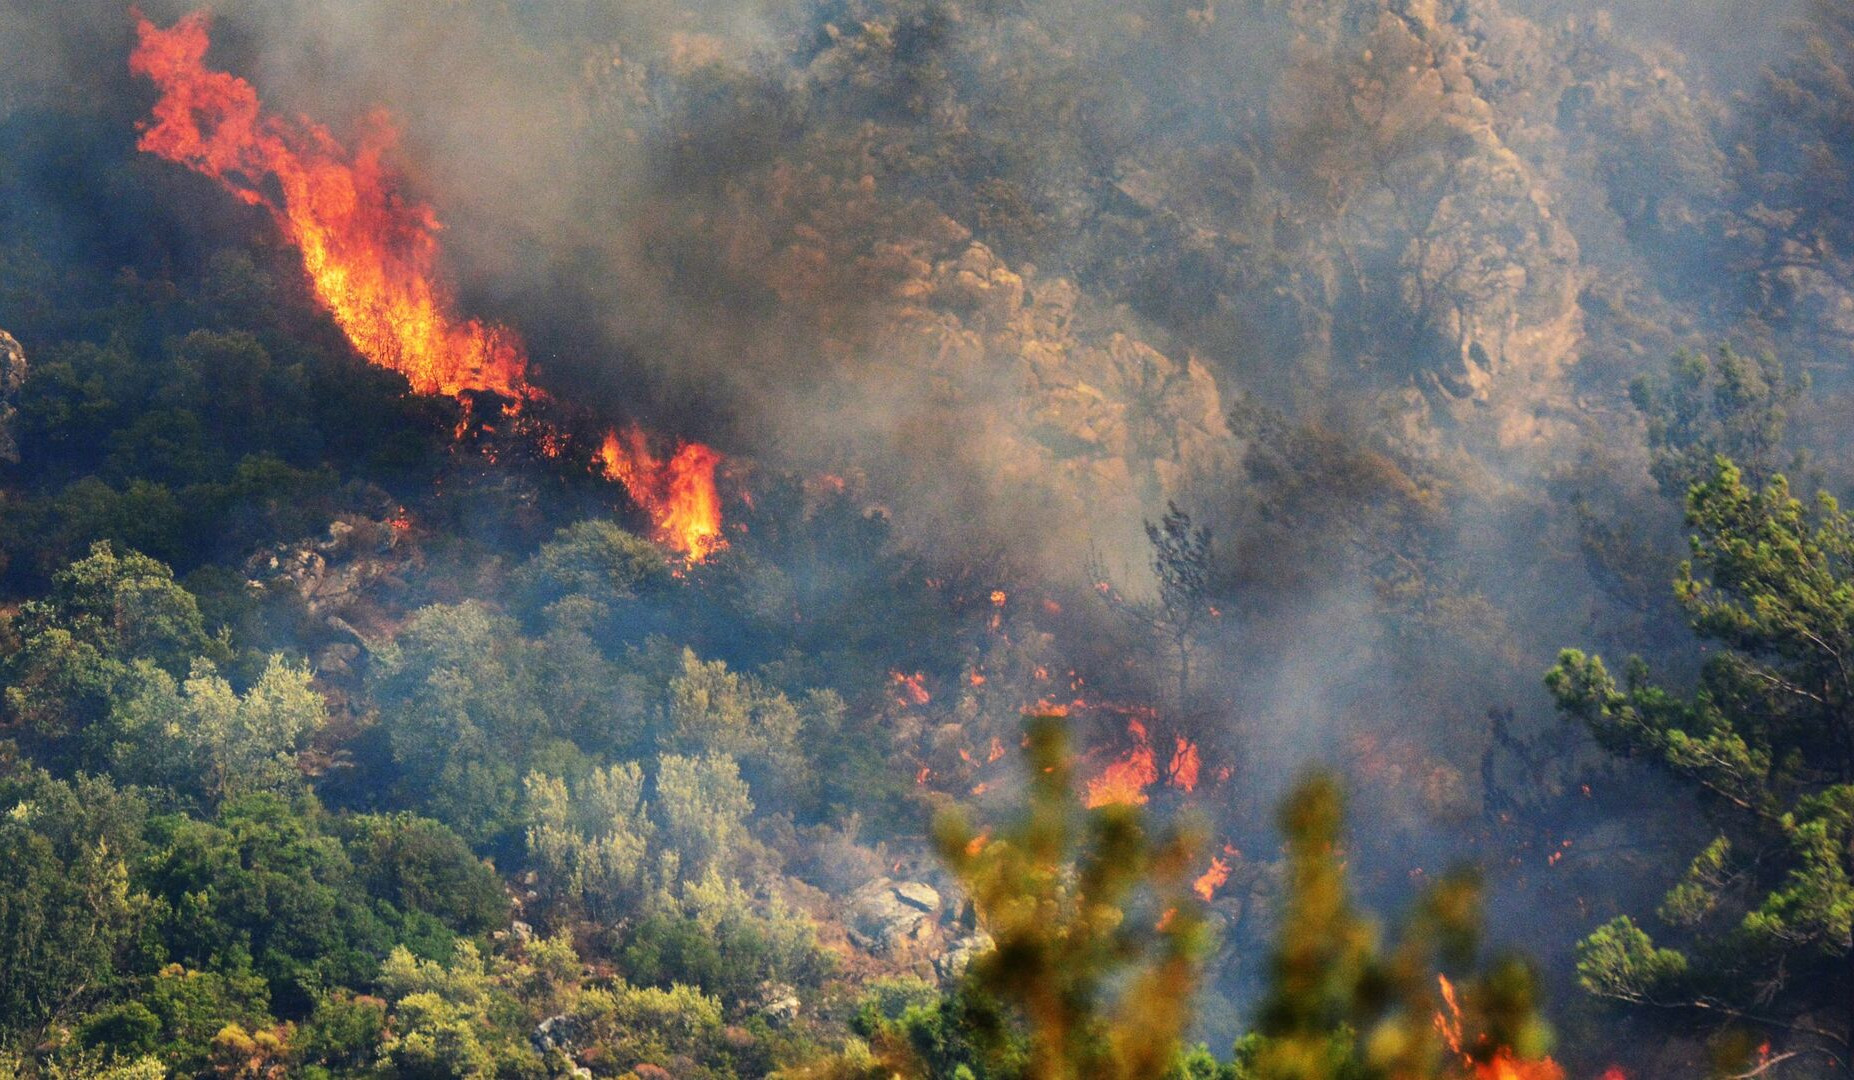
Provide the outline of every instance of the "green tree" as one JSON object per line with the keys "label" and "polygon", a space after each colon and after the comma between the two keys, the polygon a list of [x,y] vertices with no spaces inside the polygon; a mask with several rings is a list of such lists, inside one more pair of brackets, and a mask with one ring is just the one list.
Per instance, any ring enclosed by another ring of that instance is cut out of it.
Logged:
{"label": "green tree", "polygon": [[671,753],[725,755],[743,764],[743,771],[760,802],[767,802],[779,795],[785,803],[811,786],[811,767],[801,751],[800,736],[809,718],[786,694],[729,670],[723,661],[701,661],[692,650],[683,649],[680,671],[670,683],[660,748]]}
{"label": "green tree", "polygon": [[1710,478],[1694,487],[1687,499],[1693,558],[1682,566],[1674,589],[1700,637],[1716,644],[1691,698],[1651,685],[1645,665],[1633,661],[1620,685],[1599,658],[1566,649],[1545,679],[1561,710],[1583,721],[1611,751],[1645,760],[1695,789],[1717,834],[1670,890],[1656,914],[1676,943],[1663,948],[1629,916],[1613,921],[1583,942],[1578,976],[1590,993],[1618,1002],[1684,1010],[1698,1023],[1757,1031],[1791,1048],[1848,1062],[1854,1022],[1854,884],[1854,557],[1854,520],[1825,494],[1809,506],[1792,497],[1782,475],[1755,489],[1737,466],[1720,457]]}
{"label": "green tree", "polygon": [[159,561],[131,550],[118,555],[107,541],[93,545],[88,555],[54,577],[49,595],[22,607],[21,619],[24,635],[59,626],[104,654],[123,659],[146,658],[177,675],[185,670],[196,656],[221,657],[223,647],[206,633],[196,600],[176,582],[170,569]]}
{"label": "green tree", "polygon": [[1683,350],[1670,359],[1664,377],[1642,377],[1631,383],[1630,398],[1646,421],[1651,473],[1665,495],[1682,500],[1693,485],[1709,478],[1717,455],[1733,459],[1756,485],[1769,480],[1778,468],[1788,414],[1807,387],[1789,378],[1774,352],[1745,357],[1727,343],[1713,355]]}
{"label": "green tree", "polygon": [[1423,897],[1387,947],[1376,922],[1354,907],[1347,882],[1340,792],[1332,780],[1317,776],[1302,784],[1284,804],[1281,820],[1288,841],[1279,933],[1255,1030],[1238,1042],[1233,1062],[1220,1063],[1203,1048],[1182,1045],[1206,935],[1201,904],[1189,888],[1198,846],[1189,828],[1153,832],[1142,811],[1124,805],[1083,813],[1071,780],[1062,721],[1042,716],[1030,724],[1030,804],[1022,819],[1005,829],[976,831],[955,813],[936,826],[942,854],[971,892],[979,925],[994,935],[995,949],[973,961],[963,982],[941,996],[925,985],[877,985],[853,1025],[869,1041],[796,1075],[826,1080],[871,1080],[899,1076],[955,1080],[1133,1077],[1173,1080],[1418,1080],[1471,1075],[1513,1075],[1558,1080],[1563,1072],[1543,1054],[1550,1034],[1534,1009],[1531,971],[1511,957],[1477,968],[1479,892],[1471,876],[1453,875]]}
{"label": "green tree", "polygon": [[[1117,805],[1081,813],[1072,782],[1064,721],[1040,716],[1029,726],[1029,805],[1022,820],[993,832],[980,832],[956,813],[935,822],[938,850],[971,894],[980,922],[997,943],[994,950],[974,960],[967,975],[982,993],[1018,1011],[1027,1030],[1028,1052],[1022,1075],[1031,1080],[1146,1078],[1161,1075],[1177,1052],[1190,1012],[1198,965],[1208,945],[1200,904],[1189,889],[1199,839],[1191,829],[1151,832],[1137,808]],[[977,1026],[982,1049],[991,1057],[1010,1052],[997,1017]]]}
{"label": "green tree", "polygon": [[562,530],[511,575],[510,583],[518,610],[529,616],[537,616],[568,596],[584,598],[596,605],[596,614],[608,618],[627,603],[662,586],[670,579],[670,565],[660,548],[607,520],[585,520]]}
{"label": "green tree", "polygon": [[644,773],[635,763],[624,763],[591,773],[576,785],[534,772],[525,779],[529,822],[526,834],[528,858],[540,876],[541,885],[556,914],[570,918],[582,915],[608,923],[618,920],[642,895],[647,848],[655,828],[644,811]]}
{"label": "green tree", "polygon": [[613,986],[584,991],[574,1002],[573,1016],[598,1046],[610,1048],[619,1061],[674,1065],[676,1056],[703,1057],[720,1041],[724,1015],[721,1001],[692,987],[674,983],[666,988],[632,986],[619,979]]}
{"label": "green tree", "polygon": [[45,1026],[106,996],[127,975],[140,930],[153,912],[148,896],[132,884],[130,870],[141,851],[146,810],[141,799],[100,778],[81,778],[68,784],[31,769],[0,779],[0,996],[0,1044],[20,1035],[33,1044]]}
{"label": "green tree", "polygon": [[667,754],[658,760],[653,807],[666,850],[674,855],[677,870],[673,876],[684,881],[698,881],[711,869],[730,872],[742,852],[753,845],[746,824],[755,806],[732,758],[716,755],[693,757]]}
{"label": "green tree", "polygon": [[382,1046],[382,1058],[392,1075],[407,1080],[481,1080],[495,1075],[495,1058],[479,1035],[480,1016],[435,993],[419,992],[398,999],[393,1010],[391,1033]]}
{"label": "green tree", "polygon": [[0,663],[7,714],[40,738],[56,741],[74,736],[81,749],[74,756],[77,763],[96,765],[106,760],[112,733],[106,721],[140,659],[178,678],[200,657],[223,660],[229,655],[225,643],[207,636],[196,599],[175,581],[167,565],[133,551],[120,555],[106,542],[93,545],[89,555],[55,575],[48,596],[22,605],[17,624],[23,647]]}
{"label": "green tree", "polygon": [[256,1030],[269,1023],[268,998],[263,980],[248,973],[222,973],[189,968],[172,963],[138,985],[136,998],[98,1011],[78,1025],[77,1043],[87,1049],[117,1051],[119,1040],[127,1038],[130,1054],[147,1048],[177,1076],[198,1076],[207,1072],[215,1038],[230,1025]]}
{"label": "green tree", "polygon": [[545,693],[534,683],[529,646],[513,622],[476,602],[426,607],[414,615],[391,649],[383,650],[373,691],[385,710],[394,759],[401,771],[403,798],[456,830],[472,843],[483,844],[518,824],[517,807],[523,768],[548,730]]}
{"label": "green tree", "polygon": [[148,661],[137,662],[134,678],[139,687],[112,712],[112,726],[119,737],[111,756],[120,775],[133,776],[184,790],[198,790],[214,801],[258,791],[290,792],[302,784],[294,758],[304,739],[324,721],[326,706],[307,669],[273,656],[255,684],[244,694],[237,693],[209,660],[196,660],[190,675],[182,684]]}
{"label": "green tree", "polygon": [[448,964],[419,960],[403,947],[395,948],[381,967],[379,983],[392,1004],[388,1036],[382,1044],[382,1061],[394,1076],[455,1080],[502,1075],[538,1075],[539,1057],[518,1037],[496,1025],[496,1017],[504,1015],[512,1003],[498,976],[492,974],[473,943],[459,940]]}
{"label": "green tree", "polygon": [[333,994],[318,1002],[313,1013],[303,1025],[295,1045],[303,1062],[345,1074],[357,1074],[374,1063],[385,1036],[386,1026],[385,1002],[372,998],[357,998],[347,994]]}
{"label": "green tree", "polygon": [[336,821],[357,876],[369,895],[386,901],[402,912],[427,912],[441,920],[447,927],[462,933],[475,934],[506,926],[510,903],[494,867],[477,857],[456,833],[434,820],[407,813],[387,815],[357,815]]}
{"label": "green tree", "polygon": [[263,978],[281,1015],[297,1018],[309,1012],[319,994],[332,987],[366,985],[393,939],[385,917],[394,914],[367,895],[340,840],[320,830],[319,810],[305,798],[293,804],[268,792],[227,799],[212,822],[176,817],[157,819],[151,829],[151,850],[136,878],[167,906],[160,924],[163,940],[173,959],[202,970],[250,972]]}
{"label": "green tree", "polygon": [[1524,1076],[1562,1076],[1553,1063],[1538,1060],[1550,1035],[1534,1011],[1529,970],[1515,959],[1498,960],[1481,974],[1452,984],[1442,971],[1471,971],[1477,946],[1479,894],[1472,877],[1454,874],[1423,895],[1393,942],[1385,945],[1379,924],[1356,909],[1350,896],[1345,867],[1342,796],[1331,779],[1317,775],[1299,786],[1282,807],[1281,824],[1288,841],[1281,923],[1255,1031],[1238,1043],[1235,1063],[1238,1080],[1328,1080],[1374,1078],[1409,1080],[1460,1075],[1476,1064],[1531,1062]]}

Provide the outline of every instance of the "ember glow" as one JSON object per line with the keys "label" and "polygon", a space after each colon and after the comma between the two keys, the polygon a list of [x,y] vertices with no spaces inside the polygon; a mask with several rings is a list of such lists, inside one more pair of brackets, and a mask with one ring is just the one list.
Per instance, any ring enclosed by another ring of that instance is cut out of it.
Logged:
{"label": "ember glow", "polygon": [[[496,394],[509,414],[548,395],[529,381],[527,353],[517,333],[505,327],[457,317],[438,273],[440,224],[430,206],[404,198],[386,161],[397,136],[384,115],[374,116],[352,152],[321,125],[266,115],[251,83],[203,64],[210,42],[208,16],[201,11],[162,30],[137,13],[138,44],[130,58],[130,70],[151,80],[160,93],[138,142],[139,148],[214,178],[245,203],[266,209],[282,234],[297,248],[313,291],[362,358],[405,375],[414,392],[460,398]],[[597,459],[602,473],[620,484],[653,521],[660,542],[695,562],[723,546],[715,472],[721,455],[701,443],[680,442],[666,458],[652,453],[648,436],[633,428],[606,434]],[[565,435],[548,425],[529,425],[543,456],[558,457]]]}

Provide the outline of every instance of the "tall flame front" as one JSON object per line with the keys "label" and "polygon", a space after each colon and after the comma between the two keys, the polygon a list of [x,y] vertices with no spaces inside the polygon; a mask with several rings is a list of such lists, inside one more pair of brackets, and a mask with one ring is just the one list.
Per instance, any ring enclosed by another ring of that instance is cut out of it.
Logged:
{"label": "tall flame front", "polygon": [[[416,393],[459,396],[492,393],[506,400],[509,411],[547,396],[529,381],[526,351],[518,335],[506,327],[455,317],[437,271],[439,222],[429,206],[402,198],[384,161],[396,138],[385,115],[374,116],[351,154],[322,126],[306,121],[293,124],[264,113],[252,84],[203,64],[210,42],[208,16],[197,12],[162,30],[137,14],[138,45],[130,57],[131,71],[152,80],[161,94],[141,132],[139,148],[212,177],[246,203],[264,208],[298,251],[314,291],[361,357],[404,375]],[[657,456],[642,432],[631,429],[623,438],[608,432],[597,465],[654,518],[659,540],[695,561],[721,545],[715,471],[721,455],[700,443],[682,443],[671,455]],[[559,433],[546,430],[542,437],[557,446]]]}
{"label": "tall flame front", "polygon": [[607,432],[597,458],[606,477],[624,485],[635,501],[652,512],[660,540],[697,560],[721,545],[719,499],[714,480],[720,454],[701,443],[685,443],[665,460],[652,453],[647,435],[640,429],[631,426],[622,433]]}

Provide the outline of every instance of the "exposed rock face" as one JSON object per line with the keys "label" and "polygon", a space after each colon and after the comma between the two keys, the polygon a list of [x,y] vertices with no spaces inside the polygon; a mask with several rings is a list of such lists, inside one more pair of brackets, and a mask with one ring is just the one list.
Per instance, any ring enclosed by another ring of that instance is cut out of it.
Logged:
{"label": "exposed rock face", "polygon": [[1071,281],[1010,264],[937,207],[883,190],[870,175],[854,180],[807,166],[781,165],[743,186],[737,202],[698,223],[704,249],[727,251],[746,265],[743,273],[776,302],[755,345],[784,356],[741,366],[732,333],[704,342],[706,327],[678,332],[675,344],[692,352],[688,368],[711,370],[709,382],[754,395],[746,442],[777,448],[773,456],[818,471],[859,474],[905,532],[949,546],[972,540],[1036,544],[1079,565],[1090,543],[1117,531],[1143,543],[1140,522],[1179,495],[1188,469],[1210,469],[1233,456],[1222,399],[1210,370],[1191,355],[1170,355],[1140,338],[1140,321],[1091,299]]}
{"label": "exposed rock face", "polygon": [[[1010,507],[1047,506],[1054,522],[1088,520],[1098,526],[1118,518],[1132,524],[1180,493],[1190,471],[1229,461],[1233,450],[1220,393],[1209,370],[1193,358],[1173,359],[1121,329],[1088,331],[1081,324],[1082,294],[1063,278],[1044,281],[1018,274],[982,244],[970,243],[943,258],[916,264],[916,274],[897,288],[902,302],[879,328],[871,354],[895,358],[910,369],[902,378],[927,378],[922,394],[943,393],[954,417],[950,430],[968,433],[961,450]],[[944,463],[914,458],[911,468]],[[933,483],[928,477],[914,476],[910,483]]]}
{"label": "exposed rock face", "polygon": [[344,517],[331,523],[324,538],[274,547],[254,555],[245,565],[245,574],[255,587],[288,589],[299,597],[307,613],[326,627],[337,640],[318,652],[318,667],[329,674],[347,669],[369,642],[387,634],[379,604],[404,584],[402,574],[422,560],[415,546],[405,543],[405,530],[393,522]]}
{"label": "exposed rock face", "polygon": [[543,1019],[529,1035],[530,1042],[537,1052],[545,1054],[557,1051],[570,1056],[576,1052],[586,1036],[579,1022],[572,1015],[560,1014]]}
{"label": "exposed rock face", "polygon": [[[1419,342],[1426,337],[1439,345],[1423,375],[1443,398],[1487,403],[1512,383],[1550,383],[1562,370],[1579,341],[1578,245],[1554,214],[1543,178],[1505,139],[1500,116],[1476,80],[1492,73],[1470,35],[1438,20],[1435,2],[1399,2],[1382,12],[1365,42],[1367,83],[1383,96],[1379,102],[1358,104],[1361,114],[1383,109],[1401,125],[1411,116],[1420,118],[1428,136],[1387,159],[1385,185],[1397,194],[1358,220],[1364,242],[1397,246],[1397,285],[1404,313]],[[1372,133],[1379,141],[1403,136],[1380,130]]]}
{"label": "exposed rock face", "polygon": [[[1422,394],[1406,404],[1440,419],[1487,431],[1505,446],[1540,438],[1540,405],[1561,394],[1559,378],[1576,357],[1583,333],[1579,242],[1554,207],[1553,186],[1524,110],[1545,108],[1509,89],[1534,84],[1532,72],[1514,70],[1500,45],[1536,27],[1500,15],[1498,5],[1465,5],[1429,0],[1361,0],[1348,5],[1307,5],[1291,16],[1302,49],[1269,109],[1280,134],[1275,157],[1260,164],[1287,195],[1270,222],[1213,214],[1193,218],[1237,294],[1223,301],[1274,338],[1258,346],[1232,340],[1234,349],[1267,348],[1299,357],[1305,375],[1395,397],[1400,386]],[[1148,179],[1150,214],[1190,212],[1199,197],[1181,186],[1201,177],[1193,168],[1172,167],[1170,185]],[[1259,260],[1249,228],[1267,227],[1272,248]]]}
{"label": "exposed rock face", "polygon": [[24,350],[12,335],[0,330],[0,461],[19,463],[16,401],[28,371]]}
{"label": "exposed rock face", "polygon": [[768,981],[761,986],[756,1005],[758,1012],[776,1025],[788,1025],[797,1020],[802,1008],[802,1003],[795,988],[787,984]]}
{"label": "exposed rock face", "polygon": [[928,915],[937,915],[941,907],[940,894],[930,886],[920,882],[902,882],[893,887],[892,892],[896,898]]}
{"label": "exposed rock face", "polygon": [[935,958],[935,971],[943,981],[952,982],[961,977],[974,959],[994,949],[996,944],[989,934],[979,931],[953,942],[942,954]]}
{"label": "exposed rock face", "polygon": [[897,883],[882,877],[860,888],[849,897],[849,933],[852,941],[860,947],[879,955],[902,958],[930,951],[939,933],[937,921],[939,898],[937,891],[922,883],[908,882]]}

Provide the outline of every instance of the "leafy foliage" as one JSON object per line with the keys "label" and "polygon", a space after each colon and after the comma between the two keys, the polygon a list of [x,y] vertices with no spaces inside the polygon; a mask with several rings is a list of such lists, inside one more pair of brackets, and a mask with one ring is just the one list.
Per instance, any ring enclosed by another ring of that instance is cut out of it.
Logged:
{"label": "leafy foliage", "polygon": [[1807,385],[1789,378],[1774,352],[1746,358],[1729,345],[1722,345],[1713,356],[1683,350],[1670,359],[1663,378],[1640,377],[1630,385],[1630,398],[1646,420],[1652,474],[1665,495],[1683,499],[1690,488],[1710,477],[1715,458],[1722,455],[1738,463],[1756,485],[1768,480],[1785,463],[1779,460],[1788,417]]}
{"label": "leafy foliage", "polygon": [[[996,947],[973,963],[971,978],[980,989],[1022,1010],[1029,1041],[1026,1075],[1051,1080],[1079,1077],[1147,1077],[1161,1072],[1175,1051],[1190,1011],[1189,996],[1206,931],[1186,881],[1197,842],[1188,831],[1148,835],[1136,807],[1115,805],[1078,815],[1062,720],[1048,715],[1031,723],[1026,761],[1031,788],[1026,816],[1012,828],[985,835],[955,816],[935,824],[941,855],[968,886]],[[978,1024],[977,1037],[987,1038],[989,1024]]]}
{"label": "leafy foliage", "polygon": [[58,781],[35,769],[0,777],[0,941],[0,968],[8,974],[0,991],[0,1032],[38,1035],[49,1022],[71,1016],[96,999],[103,998],[123,976],[140,944],[140,930],[154,911],[148,895],[131,885],[129,869],[141,854],[145,804],[136,795],[120,791],[106,779],[85,778],[72,783]]}

